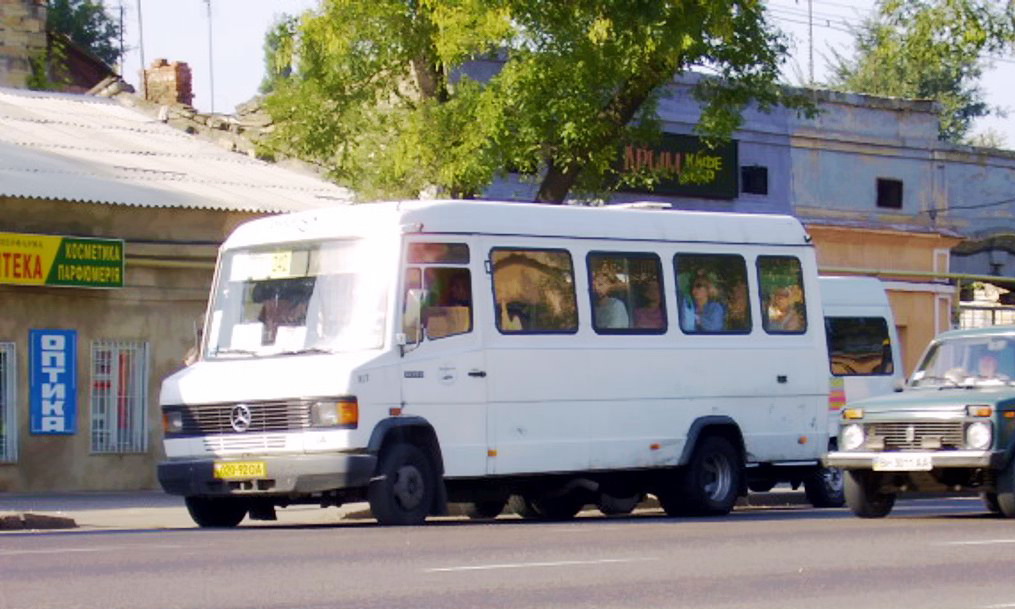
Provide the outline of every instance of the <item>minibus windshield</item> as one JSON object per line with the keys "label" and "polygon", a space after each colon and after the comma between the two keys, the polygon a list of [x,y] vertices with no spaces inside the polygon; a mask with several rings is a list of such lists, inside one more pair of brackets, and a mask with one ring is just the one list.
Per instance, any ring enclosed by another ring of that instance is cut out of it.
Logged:
{"label": "minibus windshield", "polygon": [[924,387],[933,386],[938,388],[1009,384],[1015,376],[1015,337],[985,336],[983,337],[948,339],[932,345],[923,361],[911,377],[911,385]]}
{"label": "minibus windshield", "polygon": [[370,262],[371,256],[361,239],[231,250],[222,254],[216,288],[213,293],[205,357],[210,358],[235,358],[372,349],[382,346],[385,309],[385,292],[380,274]]}

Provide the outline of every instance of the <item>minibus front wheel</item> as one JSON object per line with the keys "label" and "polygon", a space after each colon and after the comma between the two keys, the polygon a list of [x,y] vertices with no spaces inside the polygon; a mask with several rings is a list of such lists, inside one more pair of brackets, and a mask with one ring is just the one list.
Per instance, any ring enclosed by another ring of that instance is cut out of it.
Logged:
{"label": "minibus front wheel", "polygon": [[216,527],[229,528],[237,526],[248,513],[249,506],[245,501],[232,497],[213,497],[187,496],[184,501],[192,520],[201,527]]}
{"label": "minibus front wheel", "polygon": [[367,491],[367,496],[372,513],[381,525],[415,525],[422,524],[430,512],[436,493],[437,483],[435,469],[424,452],[414,444],[398,442],[385,446],[381,453],[376,476],[370,482]]}
{"label": "minibus front wheel", "polygon": [[668,516],[714,516],[728,514],[733,508],[738,496],[744,474],[741,456],[728,439],[720,435],[710,435],[703,438],[696,447],[688,464],[678,472],[676,476],[659,495],[660,504]]}

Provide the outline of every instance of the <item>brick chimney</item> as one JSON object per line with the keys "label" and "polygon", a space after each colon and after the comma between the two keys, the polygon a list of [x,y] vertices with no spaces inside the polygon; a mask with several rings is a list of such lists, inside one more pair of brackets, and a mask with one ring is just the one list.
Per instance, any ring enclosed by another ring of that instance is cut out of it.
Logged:
{"label": "brick chimney", "polygon": [[145,92],[145,99],[162,105],[179,103],[191,106],[193,101],[191,71],[187,63],[183,62],[169,62],[165,59],[159,59],[155,60],[142,74],[143,82],[142,88]]}
{"label": "brick chimney", "polygon": [[46,0],[0,0],[0,86],[19,88],[26,88],[31,72],[31,60],[44,58],[47,46],[46,25]]}

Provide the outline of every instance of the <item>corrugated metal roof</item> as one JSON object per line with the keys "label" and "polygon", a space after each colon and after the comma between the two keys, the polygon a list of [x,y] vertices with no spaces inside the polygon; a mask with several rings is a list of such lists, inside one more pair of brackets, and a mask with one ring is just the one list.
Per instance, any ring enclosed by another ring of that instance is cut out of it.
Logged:
{"label": "corrugated metal roof", "polygon": [[0,88],[0,196],[38,198],[153,207],[182,207],[257,212],[287,212],[324,207],[351,201],[352,192],[311,174],[253,159],[169,126],[140,111],[128,108],[113,100],[89,96],[36,92]]}

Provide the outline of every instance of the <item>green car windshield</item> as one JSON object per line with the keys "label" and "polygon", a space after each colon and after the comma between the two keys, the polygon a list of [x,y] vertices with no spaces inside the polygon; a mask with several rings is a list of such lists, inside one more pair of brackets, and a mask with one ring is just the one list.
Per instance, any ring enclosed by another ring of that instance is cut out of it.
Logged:
{"label": "green car windshield", "polygon": [[929,349],[923,361],[911,377],[910,385],[914,387],[985,386],[1010,384],[1015,376],[1015,337],[993,336],[979,336],[947,339],[934,343]]}

